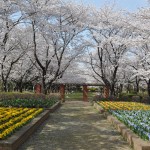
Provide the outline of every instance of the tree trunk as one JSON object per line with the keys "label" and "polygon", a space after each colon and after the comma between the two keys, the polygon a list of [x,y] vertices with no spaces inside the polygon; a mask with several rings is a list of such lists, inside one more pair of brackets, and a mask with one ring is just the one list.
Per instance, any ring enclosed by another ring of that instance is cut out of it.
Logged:
{"label": "tree trunk", "polygon": [[128,81],[127,88],[127,93],[130,93],[131,90],[129,82]]}
{"label": "tree trunk", "polygon": [[43,71],[42,80],[42,92],[43,94],[47,94],[46,83],[45,79],[46,73],[46,71]]}
{"label": "tree trunk", "polygon": [[150,95],[150,78],[148,82],[147,85],[148,83],[147,89],[149,97]]}
{"label": "tree trunk", "polygon": [[19,86],[19,92],[22,93],[23,91],[22,81],[21,83],[20,81]]}
{"label": "tree trunk", "polygon": [[110,90],[110,96],[115,96],[115,86],[116,85],[112,84]]}
{"label": "tree trunk", "polygon": [[22,87],[20,87],[19,90],[20,93],[24,92],[23,91]]}
{"label": "tree trunk", "polygon": [[139,84],[136,84],[136,92],[135,90],[136,94],[139,93]]}
{"label": "tree trunk", "polygon": [[123,84],[120,84],[119,93],[122,93],[123,89]]}
{"label": "tree trunk", "polygon": [[110,91],[110,96],[115,96],[115,90],[111,88]]}
{"label": "tree trunk", "polygon": [[2,86],[2,91],[7,92],[7,80],[4,80],[2,84],[3,88]]}
{"label": "tree trunk", "polygon": [[139,93],[139,82],[136,76],[136,91],[134,92]]}

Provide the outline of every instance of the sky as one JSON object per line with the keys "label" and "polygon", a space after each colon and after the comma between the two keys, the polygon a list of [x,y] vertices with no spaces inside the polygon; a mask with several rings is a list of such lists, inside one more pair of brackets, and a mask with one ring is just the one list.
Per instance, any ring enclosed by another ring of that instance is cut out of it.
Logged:
{"label": "sky", "polygon": [[150,6],[150,4],[148,4],[148,0],[82,0],[84,3],[89,4],[93,4],[97,6],[97,7],[101,7],[102,6],[106,3],[110,4],[115,2],[119,8],[120,8],[133,12],[137,10],[138,10],[138,8]]}

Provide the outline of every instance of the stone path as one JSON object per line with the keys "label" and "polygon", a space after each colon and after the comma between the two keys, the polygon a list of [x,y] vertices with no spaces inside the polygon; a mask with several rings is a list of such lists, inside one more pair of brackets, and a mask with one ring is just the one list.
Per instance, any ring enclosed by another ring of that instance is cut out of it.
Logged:
{"label": "stone path", "polygon": [[68,101],[58,110],[54,113],[50,115],[49,119],[37,130],[37,132],[32,135],[19,149],[20,150],[131,150],[131,149],[128,144],[120,135],[107,121],[102,115],[98,114],[98,112],[89,104],[91,103],[76,101],[72,101],[70,102]]}

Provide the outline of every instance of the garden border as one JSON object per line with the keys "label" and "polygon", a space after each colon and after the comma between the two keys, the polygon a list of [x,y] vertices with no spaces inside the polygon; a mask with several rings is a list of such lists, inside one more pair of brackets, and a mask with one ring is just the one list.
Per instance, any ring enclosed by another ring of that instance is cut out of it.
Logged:
{"label": "garden border", "polygon": [[57,109],[58,109],[61,104],[62,103],[58,102],[57,103],[53,105],[53,106],[48,109],[45,109],[44,112],[43,112],[36,117],[29,123],[21,128],[20,130],[15,133],[10,137],[6,140],[1,140],[0,143],[0,150],[15,150],[24,143],[33,132],[36,131],[39,126],[49,117],[49,113],[51,113],[55,111]]}
{"label": "garden border", "polygon": [[46,108],[44,109],[49,110],[49,112],[53,113],[51,112],[53,112],[61,106],[61,102],[59,101],[57,102],[52,106],[50,108]]}
{"label": "garden border", "polygon": [[127,139],[127,141],[130,145],[131,146],[135,149],[133,150],[150,150],[150,143],[149,141],[145,141],[140,138],[131,130],[125,125],[121,122],[115,117],[113,116],[108,112],[103,109],[100,105],[95,102],[94,102],[93,106],[100,112],[98,113],[102,113],[107,119],[107,120],[113,124],[117,130],[117,132],[118,130],[126,141]]}

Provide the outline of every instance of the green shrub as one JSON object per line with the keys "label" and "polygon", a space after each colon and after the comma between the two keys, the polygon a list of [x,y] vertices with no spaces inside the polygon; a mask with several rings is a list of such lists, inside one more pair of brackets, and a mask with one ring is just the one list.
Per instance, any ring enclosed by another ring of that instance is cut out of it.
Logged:
{"label": "green shrub", "polygon": [[120,93],[119,98],[126,97],[127,95],[128,98],[132,98],[132,96],[137,96],[137,94],[135,93]]}
{"label": "green shrub", "polygon": [[0,93],[0,106],[9,107],[9,106],[14,107],[27,107],[31,108],[36,107],[40,108],[38,107],[46,108],[51,106],[59,100],[60,100],[60,95],[58,94],[53,94],[49,95],[39,94],[23,93]]}
{"label": "green shrub", "polygon": [[142,97],[137,95],[136,96],[132,96],[132,101],[135,102],[141,102]]}
{"label": "green shrub", "polygon": [[150,97],[148,96],[143,96],[141,102],[150,104]]}
{"label": "green shrub", "polygon": [[108,98],[104,98],[104,97],[100,95],[97,95],[93,97],[93,101],[119,101],[119,99],[117,97],[113,96],[109,96]]}
{"label": "green shrub", "polygon": [[33,100],[29,99],[31,100],[25,99],[18,99],[14,100],[3,100],[0,105],[2,107],[20,107],[35,108],[48,108],[50,107],[57,102],[57,101],[53,99],[49,100],[48,99],[44,100]]}
{"label": "green shrub", "polygon": [[98,90],[98,88],[92,87],[87,89],[89,90],[87,91],[93,92],[97,92]]}
{"label": "green shrub", "polygon": [[55,99],[60,100],[60,95],[58,94],[52,94],[48,95],[40,94],[24,93],[13,93],[9,92],[11,93],[7,92],[9,93],[2,92],[4,93],[0,93],[0,101],[7,100],[12,100],[21,99],[36,100],[40,100],[51,99]]}
{"label": "green shrub", "polygon": [[120,100],[125,101],[136,101],[136,97],[138,97],[138,101],[140,101],[138,95],[136,93],[132,92],[133,93],[120,93],[119,98]]}
{"label": "green shrub", "polygon": [[150,99],[149,96],[145,95],[143,97],[141,93],[136,94],[134,93],[121,93],[119,97],[119,99],[121,99],[127,101],[141,102],[147,103],[149,100]]}

